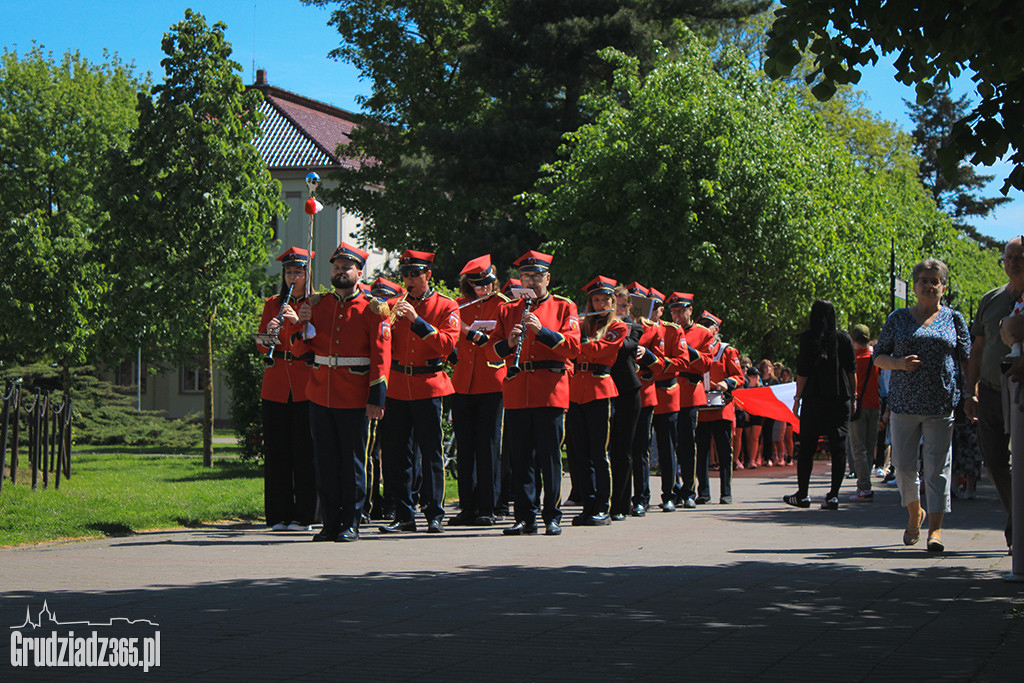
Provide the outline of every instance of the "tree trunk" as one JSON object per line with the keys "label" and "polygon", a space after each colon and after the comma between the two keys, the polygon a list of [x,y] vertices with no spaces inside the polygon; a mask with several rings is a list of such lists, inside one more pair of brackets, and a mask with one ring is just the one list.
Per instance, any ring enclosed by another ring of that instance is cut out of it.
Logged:
{"label": "tree trunk", "polygon": [[212,379],[213,361],[212,327],[215,313],[211,313],[207,320],[205,340],[205,350],[203,366],[201,371],[204,381],[203,442],[203,467],[213,467],[213,434],[214,404],[213,383]]}

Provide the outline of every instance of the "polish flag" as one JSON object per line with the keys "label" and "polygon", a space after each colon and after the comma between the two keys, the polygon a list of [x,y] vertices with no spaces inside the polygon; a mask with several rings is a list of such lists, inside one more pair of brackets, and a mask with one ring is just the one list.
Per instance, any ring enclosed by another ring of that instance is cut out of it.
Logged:
{"label": "polish flag", "polygon": [[736,389],[731,393],[738,406],[749,414],[786,422],[792,425],[795,433],[799,433],[799,420],[792,411],[796,388],[796,382],[791,382],[772,386]]}

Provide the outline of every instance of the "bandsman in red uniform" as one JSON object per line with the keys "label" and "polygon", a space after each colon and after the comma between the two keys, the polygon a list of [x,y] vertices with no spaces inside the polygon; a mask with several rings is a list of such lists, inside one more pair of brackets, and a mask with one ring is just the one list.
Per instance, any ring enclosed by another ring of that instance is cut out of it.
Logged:
{"label": "bandsman in red uniform", "polygon": [[[379,434],[380,420],[370,420],[368,446],[367,450],[368,456],[368,492],[367,499],[363,512],[363,522],[385,519],[394,520],[394,505],[386,505],[381,491],[382,477],[381,446]],[[363,287],[364,293],[382,304],[399,297],[406,292],[403,287],[383,277],[379,276],[368,289]],[[379,307],[380,311],[384,312],[384,307]]]}
{"label": "bandsman in red uniform", "polygon": [[442,446],[442,398],[453,393],[453,386],[442,366],[455,347],[460,331],[459,310],[454,300],[435,291],[430,285],[434,253],[406,250],[400,258],[400,273],[409,295],[395,302],[392,313],[392,363],[389,381],[388,410],[382,424],[385,498],[396,501],[395,520],[379,529],[384,533],[416,531],[413,491],[415,460],[418,452],[422,465],[422,482],[419,488],[419,501],[428,523],[427,533],[443,533],[444,476]]}
{"label": "bandsman in red uniform", "polygon": [[581,345],[570,381],[570,401],[567,419],[571,443],[575,452],[572,460],[577,484],[582,494],[582,512],[572,520],[573,526],[605,526],[611,523],[609,512],[611,496],[611,468],[607,450],[610,434],[612,399],[619,394],[610,372],[630,329],[614,315],[614,290],[616,281],[599,275],[583,288],[588,298],[581,326]]}
{"label": "bandsman in red uniform", "polygon": [[683,332],[689,356],[689,364],[680,370],[679,378],[680,386],[680,410],[677,425],[676,453],[680,474],[680,484],[676,504],[689,510],[709,501],[705,498],[698,496],[696,488],[697,461],[696,456],[696,434],[699,410],[707,403],[702,376],[710,366],[713,335],[704,327],[693,322],[693,294],[680,292],[673,295],[670,310],[673,320]]}
{"label": "bandsman in red uniform", "polygon": [[535,297],[528,300],[522,299],[503,305],[494,335],[496,341],[492,348],[493,359],[506,361],[508,373],[503,388],[505,422],[512,465],[516,523],[502,532],[508,535],[536,534],[540,479],[543,486],[543,504],[542,515],[548,535],[561,534],[561,444],[563,439],[564,415],[569,403],[569,370],[566,364],[579,354],[580,334],[576,306],[572,301],[549,293],[551,256],[530,250],[514,263],[519,269],[523,286],[532,290]]}
{"label": "bandsman in red uniform", "polygon": [[665,295],[652,287],[649,295],[654,301],[654,321],[659,328],[659,335],[657,353],[660,363],[654,368],[653,377],[657,400],[652,421],[661,480],[661,505],[663,512],[675,511],[675,501],[679,491],[679,481],[676,456],[677,423],[680,403],[679,399],[680,391],[678,375],[680,368],[686,364],[687,354],[684,336],[678,325],[660,320],[664,307]]}
{"label": "bandsman in red uniform", "polygon": [[698,321],[710,331],[714,340],[711,346],[712,361],[709,368],[704,374],[703,383],[707,398],[707,406],[699,412],[699,423],[697,429],[697,459],[698,497],[710,500],[710,489],[708,465],[712,438],[719,463],[720,489],[720,504],[729,504],[733,502],[731,491],[732,465],[731,436],[736,419],[734,406],[729,392],[742,385],[744,381],[743,371],[739,363],[739,352],[720,338],[719,333],[722,322],[720,318],[704,310]]}
{"label": "bandsman in red uniform", "polygon": [[492,526],[501,488],[500,438],[503,408],[502,387],[506,372],[504,362],[492,359],[488,354],[488,346],[493,344],[490,334],[496,325],[501,306],[509,300],[497,291],[497,281],[489,254],[470,260],[460,273],[460,288],[462,295],[458,300],[461,322],[461,331],[456,347],[452,380],[455,392],[451,400],[452,416],[457,448],[457,463],[460,512],[449,521],[450,525]]}
{"label": "bandsman in red uniform", "polygon": [[[640,409],[632,445],[632,494],[630,515],[640,517],[645,516],[651,497],[649,478],[653,412],[657,404],[657,395],[652,372],[648,367],[646,371],[638,373],[641,380],[640,395]],[[648,317],[653,315],[653,308],[634,304],[630,308],[631,316],[642,328],[638,346],[653,354],[661,349],[663,342],[661,334],[663,328]],[[628,285],[627,290],[632,297],[641,297],[651,302],[650,289],[637,282]]]}
{"label": "bandsman in red uniform", "polygon": [[368,422],[383,416],[387,390],[387,373],[390,362],[390,329],[388,321],[357,286],[368,253],[343,241],[331,257],[333,294],[312,296],[299,310],[296,324],[286,326],[286,332],[296,337],[295,352],[299,354],[312,353],[314,362],[306,390],[310,404],[310,424],[317,467],[317,484],[324,527],[313,537],[313,541],[356,541],[366,497],[366,464]]}
{"label": "bandsman in red uniform", "polygon": [[279,294],[266,300],[259,328],[260,333],[277,333],[277,341],[272,348],[257,343],[257,348],[269,363],[264,372],[261,393],[264,444],[265,502],[266,523],[274,531],[308,531],[316,513],[316,483],[309,423],[309,406],[305,391],[311,367],[304,361],[293,356],[291,338],[283,333],[283,323],[294,323],[298,321],[296,310],[305,299],[306,267],[311,256],[306,249],[292,247],[278,257],[283,269]]}
{"label": "bandsman in red uniform", "polygon": [[[513,502],[512,478],[510,452],[508,445],[508,432],[503,428],[501,434],[500,456],[501,462],[501,474],[500,478],[501,490],[499,496],[499,502],[495,512],[495,518],[510,516]],[[523,287],[519,278],[509,278],[502,287],[501,293],[509,301],[516,297],[511,293],[514,287]]]}

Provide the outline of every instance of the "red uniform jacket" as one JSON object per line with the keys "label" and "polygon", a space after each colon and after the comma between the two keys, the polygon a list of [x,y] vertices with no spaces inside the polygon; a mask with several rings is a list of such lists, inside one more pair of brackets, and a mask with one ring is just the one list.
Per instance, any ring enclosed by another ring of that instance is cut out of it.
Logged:
{"label": "red uniform jacket", "polygon": [[[541,331],[535,334],[532,330],[525,331],[520,356],[520,365],[524,370],[503,383],[503,402],[506,409],[545,407],[569,408],[569,370],[567,363],[579,355],[580,335],[576,304],[563,297],[546,294],[543,298],[535,302],[531,309],[542,325]],[[510,367],[514,363],[515,349],[508,344],[508,336],[512,328],[522,321],[525,300],[516,300],[503,305],[493,337],[497,341],[489,348],[493,360],[503,360]]]}
{"label": "red uniform jacket", "polygon": [[[656,361],[659,365],[663,363],[657,355],[663,346],[663,328],[659,325],[646,319],[641,319],[644,330],[638,343],[656,355]],[[641,375],[641,407],[653,407],[657,405],[657,395],[652,373],[644,371]]]}
{"label": "red uniform jacket", "polygon": [[[431,289],[422,299],[414,299],[410,296],[406,299],[415,309],[418,316],[414,322],[404,318],[397,319],[392,327],[392,365],[389,378],[388,393],[392,398],[404,400],[416,400],[446,396],[454,393],[452,383],[442,366],[455,347],[461,328],[458,308],[454,300]],[[437,369],[431,372],[421,371],[428,367]]]}
{"label": "red uniform jacket", "polygon": [[575,362],[573,374],[570,379],[570,402],[581,404],[596,400],[615,397],[619,394],[610,374],[610,368],[616,361],[619,350],[629,333],[629,326],[616,319],[609,326],[603,337],[598,339],[590,339],[581,343],[580,352]]}
{"label": "red uniform jacket", "polygon": [[872,365],[870,377],[867,373],[872,353],[870,348],[855,349],[856,369],[856,377],[857,383],[856,390],[858,397],[863,390],[862,409],[880,409],[881,405],[878,388],[879,369],[877,365]]}
{"label": "red uniform jacket", "polygon": [[684,331],[687,345],[690,350],[691,361],[687,367],[681,370],[679,378],[680,382],[680,407],[689,407],[706,405],[707,400],[703,383],[703,374],[708,371],[712,361],[712,355],[711,348],[714,338],[709,329],[697,324],[693,324]]}
{"label": "red uniform jacket", "polygon": [[[506,375],[505,362],[491,359],[487,349],[497,340],[492,331],[481,333],[474,333],[471,340],[465,331],[460,333],[456,347],[457,358],[451,378],[455,393],[462,394],[500,393]],[[488,299],[459,309],[462,323],[468,326],[478,320],[498,320],[501,306],[510,301],[499,292]],[[471,301],[461,296],[456,302],[461,305]]]}
{"label": "red uniform jacket", "polygon": [[[280,327],[279,341],[274,347],[274,364],[267,367],[264,372],[261,391],[261,399],[283,403],[287,403],[290,395],[294,402],[306,401],[306,387],[311,369],[304,360],[294,360],[291,337]],[[265,301],[264,307],[258,331],[265,334],[269,322],[279,314],[282,306],[279,298],[275,295]],[[293,308],[297,311],[305,297],[292,297],[290,301]],[[269,351],[268,347],[257,344],[257,349],[265,358]]]}
{"label": "red uniform jacket", "polygon": [[657,321],[660,329],[659,334],[658,362],[651,366],[656,394],[655,414],[667,414],[680,411],[680,390],[678,376],[680,368],[686,365],[687,354],[684,334],[679,326],[669,322]]}
{"label": "red uniform jacket", "polygon": [[311,296],[312,322],[316,335],[310,340],[302,339],[305,323],[287,325],[282,335],[298,335],[294,347],[296,355],[311,352],[323,359],[368,359],[367,363],[348,366],[333,366],[325,363],[338,362],[325,360],[312,368],[306,390],[307,399],[329,408],[352,409],[363,408],[369,404],[384,407],[387,388],[388,367],[390,363],[390,328],[387,319],[370,309],[370,300],[357,288],[354,293],[344,299],[336,293]]}
{"label": "red uniform jacket", "polygon": [[[708,372],[708,378],[711,383],[725,381],[730,391],[738,387],[743,386],[744,380],[743,372],[739,362],[739,352],[731,346],[726,346],[723,353],[721,348],[722,342],[715,342],[712,347],[712,362]],[[698,418],[700,422],[709,422],[719,420],[726,420],[735,423],[735,409],[731,397],[727,397],[727,401],[723,408],[700,410]]]}

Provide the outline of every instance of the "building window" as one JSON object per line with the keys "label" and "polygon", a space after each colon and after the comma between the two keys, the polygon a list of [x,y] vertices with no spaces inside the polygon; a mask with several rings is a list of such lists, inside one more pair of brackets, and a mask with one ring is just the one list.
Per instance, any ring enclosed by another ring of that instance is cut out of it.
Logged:
{"label": "building window", "polygon": [[205,390],[206,384],[206,378],[200,367],[198,359],[180,366],[180,385],[179,392],[182,394],[192,394],[201,393]]}
{"label": "building window", "polygon": [[126,387],[135,387],[137,379],[141,381],[140,392],[145,394],[147,390],[147,364],[143,363],[141,369],[141,379],[138,375],[137,370],[138,367],[135,361],[125,361],[119,365],[115,372],[114,382],[119,386]]}

